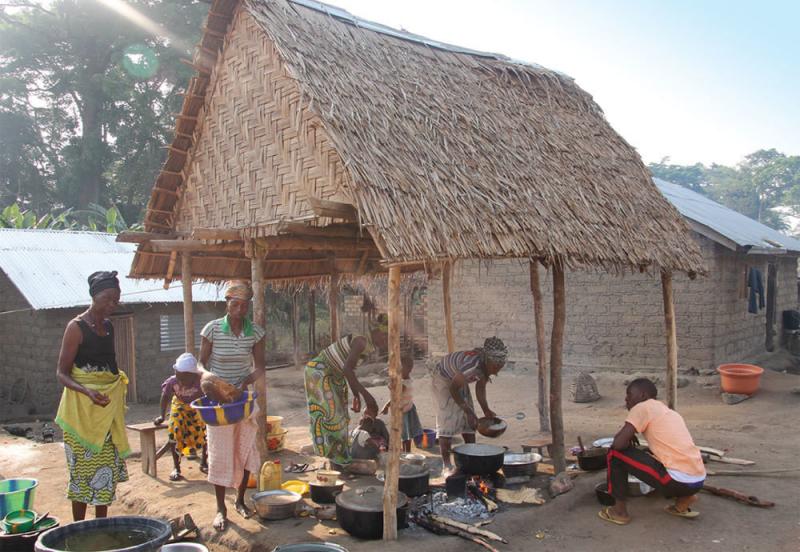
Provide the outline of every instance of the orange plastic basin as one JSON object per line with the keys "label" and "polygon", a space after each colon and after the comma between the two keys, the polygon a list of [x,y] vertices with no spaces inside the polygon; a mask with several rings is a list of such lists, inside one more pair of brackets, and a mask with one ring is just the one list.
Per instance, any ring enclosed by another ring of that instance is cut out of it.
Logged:
{"label": "orange plastic basin", "polygon": [[717,367],[720,374],[722,390],[727,393],[751,395],[755,393],[759,388],[760,378],[764,370],[758,366],[747,364],[724,364]]}

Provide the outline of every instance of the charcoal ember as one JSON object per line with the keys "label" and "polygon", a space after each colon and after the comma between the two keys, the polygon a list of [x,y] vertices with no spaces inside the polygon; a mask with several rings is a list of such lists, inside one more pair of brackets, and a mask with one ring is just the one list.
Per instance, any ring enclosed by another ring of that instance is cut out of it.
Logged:
{"label": "charcoal ember", "polygon": [[446,493],[442,492],[438,492],[433,495],[432,506],[432,512],[460,522],[469,523],[479,520],[486,519],[490,517],[488,510],[483,503],[473,498],[458,498],[448,502]]}

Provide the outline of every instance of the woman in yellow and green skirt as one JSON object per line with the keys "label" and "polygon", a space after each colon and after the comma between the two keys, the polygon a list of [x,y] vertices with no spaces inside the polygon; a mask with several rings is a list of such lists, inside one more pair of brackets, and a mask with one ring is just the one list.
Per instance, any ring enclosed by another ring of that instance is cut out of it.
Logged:
{"label": "woman in yellow and green skirt", "polygon": [[67,497],[72,503],[73,519],[77,521],[85,519],[87,505],[95,505],[96,517],[106,517],[109,506],[115,498],[116,484],[129,480],[124,458],[130,454],[124,418],[128,378],[118,369],[115,355],[113,326],[108,318],[116,309],[120,300],[120,287],[114,272],[96,272],[89,276],[91,307],[68,323],[63,338],[57,369],[57,377],[64,389],[55,421],[62,428],[64,435],[64,446],[69,476]]}

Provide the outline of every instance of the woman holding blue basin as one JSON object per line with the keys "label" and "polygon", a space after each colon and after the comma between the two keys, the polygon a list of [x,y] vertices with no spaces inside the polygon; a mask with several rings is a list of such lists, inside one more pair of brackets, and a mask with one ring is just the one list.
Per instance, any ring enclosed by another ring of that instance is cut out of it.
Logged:
{"label": "woman holding blue basin", "polygon": [[114,345],[114,330],[109,318],[120,304],[120,287],[116,272],[94,272],[88,279],[91,304],[89,308],[68,323],[63,338],[57,368],[57,379],[64,389],[55,421],[63,430],[64,446],[69,474],[67,497],[72,503],[73,520],[78,521],[85,519],[88,504],[94,506],[97,519],[108,515],[108,506],[114,501],[117,483],[129,480],[124,458],[130,454],[124,419],[128,378],[117,366]]}
{"label": "woman holding blue basin", "polygon": [[[242,281],[230,281],[225,287],[226,315],[222,318],[211,321],[201,331],[202,338],[198,365],[201,375],[201,386],[205,390],[214,379],[218,378],[235,387],[238,395],[265,375],[264,329],[252,322],[247,316],[253,293],[249,283]],[[227,425],[207,425],[208,466],[208,481],[214,485],[217,505],[217,512],[212,525],[218,532],[227,528],[227,508],[225,504],[226,488],[238,488],[234,507],[245,519],[253,514],[245,504],[244,497],[250,473],[258,473],[260,466],[260,457],[257,444],[258,426],[257,421],[258,409],[255,405],[251,415],[238,423]]]}

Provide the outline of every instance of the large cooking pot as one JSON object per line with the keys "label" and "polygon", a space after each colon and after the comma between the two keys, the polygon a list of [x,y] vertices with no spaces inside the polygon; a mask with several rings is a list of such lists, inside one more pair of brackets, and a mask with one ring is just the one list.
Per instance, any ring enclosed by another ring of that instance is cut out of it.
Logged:
{"label": "large cooking pot", "polygon": [[[336,514],[340,527],[353,536],[358,538],[375,540],[383,538],[383,487],[369,486],[350,490],[340,493],[336,498]],[[408,505],[408,497],[403,493],[398,491],[397,508],[397,529],[408,527],[406,521]]]}
{"label": "large cooking pot", "polygon": [[170,537],[172,532],[170,524],[159,519],[136,516],[120,516],[80,521],[49,530],[40,535],[35,545],[35,552],[60,552],[68,550],[104,550],[110,552],[121,550],[128,552],[156,552]]}
{"label": "large cooking pot", "polygon": [[578,452],[577,456],[578,464],[581,470],[588,471],[597,471],[606,469],[607,463],[607,449],[603,448],[595,447],[593,448],[585,449],[584,451]]}
{"label": "large cooking pot", "polygon": [[453,449],[456,465],[462,473],[469,475],[489,475],[497,472],[503,466],[504,460],[505,449],[501,447],[492,445],[472,443],[458,445]]}
{"label": "large cooking pot", "polygon": [[427,468],[423,466],[411,465],[401,465],[400,470],[398,486],[399,490],[407,496],[412,497],[420,496],[428,493],[429,489],[429,472]]}
{"label": "large cooking pot", "polygon": [[506,478],[511,478],[524,476],[533,477],[536,473],[538,463],[542,460],[542,456],[536,453],[520,453],[506,452],[504,456],[503,473]]}

